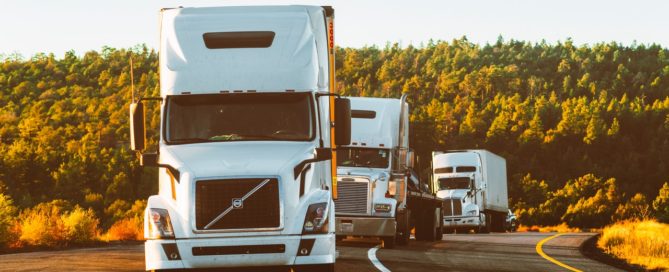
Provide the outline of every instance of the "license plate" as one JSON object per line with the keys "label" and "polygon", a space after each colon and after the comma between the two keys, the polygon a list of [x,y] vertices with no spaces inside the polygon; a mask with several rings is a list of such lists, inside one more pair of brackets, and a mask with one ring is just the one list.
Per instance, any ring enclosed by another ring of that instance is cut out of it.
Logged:
{"label": "license plate", "polygon": [[351,223],[344,223],[342,224],[341,225],[341,231],[344,232],[353,232],[353,224]]}

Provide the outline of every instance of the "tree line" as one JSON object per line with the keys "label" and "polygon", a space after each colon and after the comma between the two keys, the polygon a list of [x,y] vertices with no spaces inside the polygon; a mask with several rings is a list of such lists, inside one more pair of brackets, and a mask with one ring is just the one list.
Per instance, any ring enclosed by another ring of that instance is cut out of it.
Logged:
{"label": "tree line", "polygon": [[[416,149],[421,165],[429,165],[430,151],[483,147],[507,158],[510,202],[524,224],[554,224],[563,222],[580,227],[602,226],[613,221],[642,215],[669,221],[669,122],[669,50],[657,45],[605,43],[576,46],[569,40],[552,44],[499,39],[495,44],[478,45],[463,38],[450,41],[432,41],[417,47],[389,44],[384,47],[336,48],[337,93],[354,96],[399,97],[403,93],[410,94],[412,146]],[[157,169],[140,169],[134,154],[128,148],[128,107],[131,91],[129,59],[134,59],[134,87],[147,97],[159,95],[158,54],[143,45],[128,49],[105,48],[79,56],[68,51],[63,58],[40,53],[27,59],[16,56],[5,56],[0,61],[0,192],[20,210],[61,199],[93,211],[104,228],[110,227],[120,214],[127,213],[136,201],[157,192]],[[148,107],[147,118],[151,145],[156,144],[159,122],[157,107]]]}

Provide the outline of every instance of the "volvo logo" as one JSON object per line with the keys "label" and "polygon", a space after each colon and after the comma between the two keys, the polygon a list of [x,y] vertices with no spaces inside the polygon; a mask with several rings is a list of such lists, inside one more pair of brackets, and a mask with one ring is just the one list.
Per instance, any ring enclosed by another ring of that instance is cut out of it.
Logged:
{"label": "volvo logo", "polygon": [[242,209],[243,207],[243,199],[241,198],[236,198],[232,199],[232,205],[233,209]]}

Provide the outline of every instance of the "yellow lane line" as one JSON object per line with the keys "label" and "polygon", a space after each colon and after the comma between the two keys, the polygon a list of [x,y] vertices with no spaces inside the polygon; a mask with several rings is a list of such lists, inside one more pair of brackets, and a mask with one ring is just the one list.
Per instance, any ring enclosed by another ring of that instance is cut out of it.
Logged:
{"label": "yellow lane line", "polygon": [[558,237],[562,235],[564,235],[564,233],[560,233],[546,238],[537,243],[536,247],[536,251],[540,256],[549,261],[557,265],[572,271],[577,272],[582,272],[582,270],[580,270],[565,264],[549,256],[544,252],[542,248],[543,244],[552,239]]}

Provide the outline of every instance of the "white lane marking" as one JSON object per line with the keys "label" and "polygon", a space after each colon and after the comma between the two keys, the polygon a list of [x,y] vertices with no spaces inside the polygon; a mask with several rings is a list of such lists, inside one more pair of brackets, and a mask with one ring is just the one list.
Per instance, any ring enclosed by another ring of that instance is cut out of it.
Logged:
{"label": "white lane marking", "polygon": [[376,252],[380,247],[380,245],[376,245],[378,246],[369,249],[368,254],[368,258],[377,269],[382,272],[390,272],[390,270],[385,267],[376,257]]}

